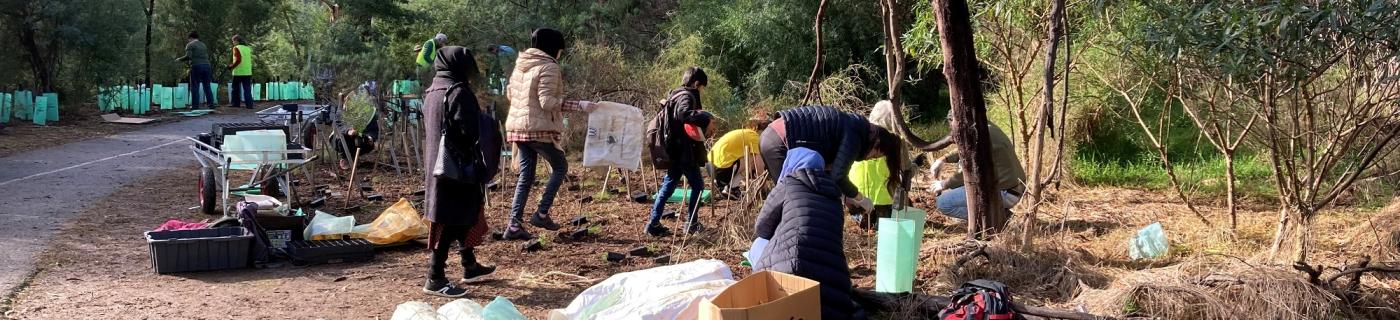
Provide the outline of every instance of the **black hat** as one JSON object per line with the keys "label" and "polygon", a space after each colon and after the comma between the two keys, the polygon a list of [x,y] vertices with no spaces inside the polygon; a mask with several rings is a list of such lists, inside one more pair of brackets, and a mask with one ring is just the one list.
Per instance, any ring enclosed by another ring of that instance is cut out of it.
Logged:
{"label": "black hat", "polygon": [[533,31],[531,37],[531,48],[539,49],[554,58],[558,60],[561,50],[565,47],[564,35],[560,31],[548,28],[540,28]]}

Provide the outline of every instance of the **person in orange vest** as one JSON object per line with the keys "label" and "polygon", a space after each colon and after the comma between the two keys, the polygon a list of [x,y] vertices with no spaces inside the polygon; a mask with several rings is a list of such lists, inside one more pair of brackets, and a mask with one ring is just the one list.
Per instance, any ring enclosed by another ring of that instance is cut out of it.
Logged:
{"label": "person in orange vest", "polygon": [[250,109],[254,108],[254,103],[252,89],[252,82],[254,57],[252,48],[246,44],[243,38],[239,35],[233,35],[232,40],[234,45],[232,51],[233,57],[230,64],[226,67],[232,72],[233,78],[233,83],[230,89],[232,97],[231,98],[232,103],[230,107],[237,108],[241,101],[246,101],[245,108]]}

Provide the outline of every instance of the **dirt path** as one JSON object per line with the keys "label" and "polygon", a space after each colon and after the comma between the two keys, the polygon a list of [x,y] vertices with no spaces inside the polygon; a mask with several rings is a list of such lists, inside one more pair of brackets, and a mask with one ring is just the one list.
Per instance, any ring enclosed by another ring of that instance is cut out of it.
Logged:
{"label": "dirt path", "polygon": [[[0,200],[0,249],[0,292],[10,293],[33,269],[36,254],[46,248],[53,233],[96,201],[142,177],[174,167],[188,165],[192,157],[183,141],[184,137],[207,131],[214,122],[252,121],[254,116],[247,114],[210,116],[154,126],[99,138],[90,139],[17,154],[0,159]],[[193,188],[193,182],[180,181],[160,188]]]}

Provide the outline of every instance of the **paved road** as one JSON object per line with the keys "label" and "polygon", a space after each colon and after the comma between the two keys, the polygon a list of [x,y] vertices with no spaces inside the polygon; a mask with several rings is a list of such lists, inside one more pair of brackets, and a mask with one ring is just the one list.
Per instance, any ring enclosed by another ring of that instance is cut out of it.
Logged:
{"label": "paved road", "polygon": [[[33,268],[37,254],[46,248],[48,239],[88,205],[84,200],[101,198],[141,177],[171,168],[190,165],[196,163],[183,138],[202,132],[207,132],[214,122],[255,122],[254,114],[211,116],[158,125],[120,134],[36,150],[0,159],[0,291],[0,297],[12,291]],[[7,136],[0,138],[13,139],[22,137]],[[189,187],[194,188],[193,179]]]}

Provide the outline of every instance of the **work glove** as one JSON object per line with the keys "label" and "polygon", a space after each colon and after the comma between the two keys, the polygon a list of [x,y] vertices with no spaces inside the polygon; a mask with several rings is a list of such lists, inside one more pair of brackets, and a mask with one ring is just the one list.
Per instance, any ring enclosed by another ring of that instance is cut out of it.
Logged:
{"label": "work glove", "polygon": [[873,212],[873,202],[869,199],[862,195],[859,195],[854,198],[847,198],[846,205],[852,208],[861,210],[863,212]]}
{"label": "work glove", "polygon": [[941,180],[936,180],[932,182],[932,190],[935,195],[939,195],[944,191],[945,185],[945,181]]}

